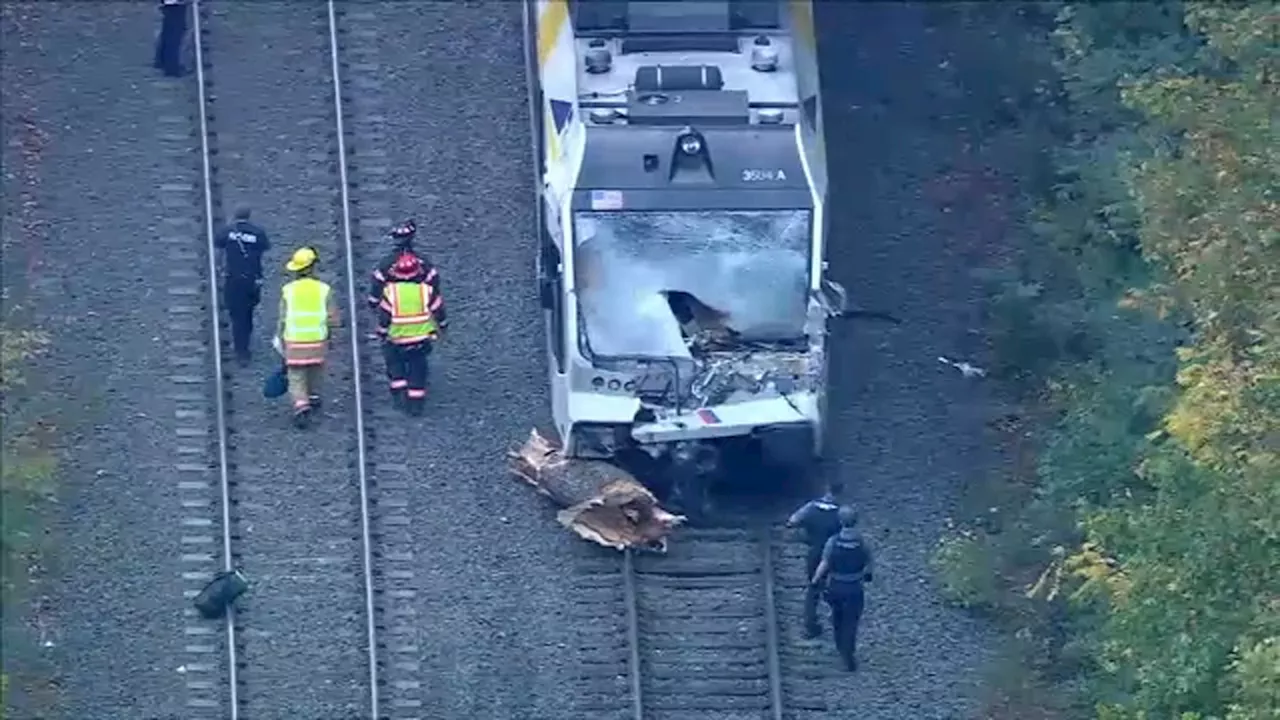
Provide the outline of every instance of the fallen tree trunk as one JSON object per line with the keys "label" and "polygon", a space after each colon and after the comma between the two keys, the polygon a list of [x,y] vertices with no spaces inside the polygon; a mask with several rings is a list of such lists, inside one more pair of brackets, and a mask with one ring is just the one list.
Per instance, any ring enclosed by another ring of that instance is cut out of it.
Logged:
{"label": "fallen tree trunk", "polygon": [[583,538],[619,550],[629,548],[665,552],[669,534],[686,519],[663,510],[653,494],[626,471],[603,461],[569,459],[558,445],[540,435],[535,428],[523,445],[509,453],[512,473],[563,508],[556,517],[560,523]]}

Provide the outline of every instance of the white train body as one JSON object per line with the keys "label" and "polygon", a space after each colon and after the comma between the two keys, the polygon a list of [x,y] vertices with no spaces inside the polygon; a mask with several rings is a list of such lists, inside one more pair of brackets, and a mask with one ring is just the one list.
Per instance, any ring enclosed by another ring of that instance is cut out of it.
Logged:
{"label": "white train body", "polygon": [[844,290],[825,278],[827,177],[811,2],[776,0],[695,2],[526,0],[526,46],[538,179],[538,283],[546,319],[553,417],[558,434],[572,456],[609,458],[636,448],[653,457],[750,440],[786,464],[805,463],[820,455],[826,402],[826,336],[828,319],[844,311]]}

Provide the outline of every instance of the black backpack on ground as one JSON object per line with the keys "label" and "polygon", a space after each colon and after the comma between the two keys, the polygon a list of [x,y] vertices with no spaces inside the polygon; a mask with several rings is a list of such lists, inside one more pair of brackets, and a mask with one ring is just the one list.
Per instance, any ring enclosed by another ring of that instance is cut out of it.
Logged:
{"label": "black backpack on ground", "polygon": [[237,570],[219,572],[201,591],[194,599],[194,604],[198,612],[206,619],[219,619],[226,615],[227,610],[240,595],[247,591],[248,585],[246,578]]}

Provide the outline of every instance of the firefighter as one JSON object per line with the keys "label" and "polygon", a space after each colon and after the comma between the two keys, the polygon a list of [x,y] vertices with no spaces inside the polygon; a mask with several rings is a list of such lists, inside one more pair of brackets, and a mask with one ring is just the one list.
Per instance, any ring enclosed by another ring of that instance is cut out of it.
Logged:
{"label": "firefighter", "polygon": [[445,323],[442,299],[435,292],[429,281],[426,267],[416,255],[405,252],[387,271],[379,307],[378,333],[384,337],[384,354],[393,402],[414,416],[422,414],[426,396],[427,358]]}
{"label": "firefighter", "polygon": [[384,286],[388,282],[390,269],[401,258],[407,255],[418,258],[424,269],[426,282],[430,284],[435,298],[442,298],[439,283],[439,275],[434,265],[414,248],[414,242],[416,235],[416,224],[413,219],[409,219],[391,229],[389,235],[393,242],[393,248],[373,271],[371,286],[367,300],[370,306],[376,308],[382,303]]}
{"label": "firefighter", "polygon": [[857,670],[856,649],[858,629],[864,606],[864,583],[872,581],[872,556],[869,548],[856,528],[857,518],[855,509],[848,505],[838,508],[839,532],[828,540],[824,548],[821,560],[811,580],[812,585],[825,588],[826,599],[831,609],[833,630],[837,649],[847,669],[852,672]]}
{"label": "firefighter", "polygon": [[234,351],[240,366],[246,366],[249,362],[254,310],[261,300],[262,268],[262,256],[270,247],[270,241],[264,229],[250,222],[251,211],[245,206],[235,211],[235,221],[221,232],[215,239],[215,247],[224,252],[223,273],[224,298],[230,321]]}
{"label": "firefighter", "polygon": [[340,326],[340,317],[336,300],[328,284],[314,277],[319,255],[313,248],[305,247],[297,249],[285,267],[295,278],[283,286],[279,311],[279,323],[277,337],[281,339],[287,372],[289,392],[293,402],[294,425],[305,428],[310,422],[312,410],[320,407],[319,396],[330,329]]}
{"label": "firefighter", "polygon": [[177,77],[182,75],[181,47],[187,31],[189,0],[161,0],[162,23],[155,50],[154,67],[162,70],[166,76]]}
{"label": "firefighter", "polygon": [[[827,491],[823,496],[805,503],[791,515],[786,524],[788,528],[802,528],[807,549],[805,578],[812,578],[819,564],[827,541],[839,531],[838,500],[844,489],[843,481],[834,480],[829,483]],[[809,584],[806,588],[803,616],[805,635],[811,639],[822,633],[817,619],[818,587]]]}

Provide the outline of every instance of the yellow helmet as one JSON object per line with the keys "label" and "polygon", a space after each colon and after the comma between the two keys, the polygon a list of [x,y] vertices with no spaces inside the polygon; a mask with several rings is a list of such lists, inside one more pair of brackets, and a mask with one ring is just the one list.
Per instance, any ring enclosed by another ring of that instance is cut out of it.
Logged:
{"label": "yellow helmet", "polygon": [[318,254],[313,248],[307,247],[302,247],[295,251],[290,260],[286,265],[286,269],[292,272],[300,272],[306,270],[315,264],[318,259]]}

